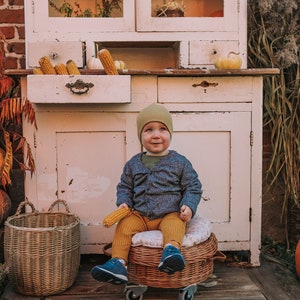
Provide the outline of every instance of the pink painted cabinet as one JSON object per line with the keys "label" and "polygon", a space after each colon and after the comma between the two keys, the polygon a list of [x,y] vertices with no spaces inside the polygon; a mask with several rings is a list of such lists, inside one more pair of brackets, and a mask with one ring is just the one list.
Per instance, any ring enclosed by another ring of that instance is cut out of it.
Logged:
{"label": "pink painted cabinet", "polygon": [[[135,0],[117,1],[120,5],[115,15],[107,18],[91,17],[60,17],[52,10],[64,1],[49,1],[25,0],[26,10],[27,68],[37,66],[39,57],[48,55],[54,64],[73,58],[82,69],[82,75],[29,75],[23,79],[23,94],[28,96],[35,106],[39,131],[35,131],[24,123],[24,132],[34,147],[36,163],[36,172],[33,178],[27,177],[25,184],[26,196],[41,209],[45,208],[57,198],[62,198],[69,203],[71,211],[79,215],[81,222],[81,253],[100,253],[104,245],[112,240],[114,228],[104,228],[101,222],[105,215],[115,209],[116,188],[124,163],[133,155],[141,150],[136,132],[135,119],[138,112],[147,105],[154,102],[162,103],[171,111],[174,121],[174,134],[171,147],[188,156],[197,170],[205,189],[198,213],[210,219],[222,250],[250,250],[253,265],[259,265],[261,194],[261,137],[262,75],[248,70],[232,72],[219,72],[214,69],[215,58],[232,50],[239,51],[243,59],[243,68],[246,68],[246,1],[230,0],[184,1],[186,5],[184,17],[158,17],[156,11],[165,1]],[[112,76],[91,74],[86,69],[86,61],[102,47],[108,48],[116,59],[122,59],[128,64],[127,69],[119,75]],[[85,94],[75,93],[66,87],[74,84],[80,79],[91,86]],[[97,1],[76,1],[84,5],[97,11]],[[197,8],[192,10],[189,4]]]}

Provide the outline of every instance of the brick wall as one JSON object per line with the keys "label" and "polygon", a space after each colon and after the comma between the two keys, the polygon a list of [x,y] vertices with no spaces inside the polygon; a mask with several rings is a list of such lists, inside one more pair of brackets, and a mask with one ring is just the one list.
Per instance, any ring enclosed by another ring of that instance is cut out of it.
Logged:
{"label": "brick wall", "polygon": [[25,69],[25,35],[24,12],[24,0],[0,0],[0,31],[5,35],[6,39],[6,43],[3,44],[6,54],[6,58],[4,64],[4,69]]}

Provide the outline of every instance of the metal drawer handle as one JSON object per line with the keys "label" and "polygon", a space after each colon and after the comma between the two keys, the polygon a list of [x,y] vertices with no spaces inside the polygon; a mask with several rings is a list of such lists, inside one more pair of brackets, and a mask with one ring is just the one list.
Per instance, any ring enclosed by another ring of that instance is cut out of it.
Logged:
{"label": "metal drawer handle", "polygon": [[84,94],[88,92],[90,88],[91,88],[95,85],[92,83],[86,83],[82,80],[81,79],[77,79],[75,83],[67,83],[65,86],[70,89],[71,92],[78,95]]}
{"label": "metal drawer handle", "polygon": [[206,88],[210,86],[214,87],[218,86],[218,83],[210,82],[203,80],[205,81],[203,81],[200,83],[196,84],[196,83],[192,85],[195,89],[197,87],[200,86]]}

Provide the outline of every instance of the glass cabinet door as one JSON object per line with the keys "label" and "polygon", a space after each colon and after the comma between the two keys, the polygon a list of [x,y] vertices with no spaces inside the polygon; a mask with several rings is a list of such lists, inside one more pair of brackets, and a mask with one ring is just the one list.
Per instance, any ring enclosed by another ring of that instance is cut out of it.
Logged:
{"label": "glass cabinet door", "polygon": [[236,31],[238,27],[238,5],[239,1],[233,0],[180,0],[176,1],[160,0],[136,0],[137,4],[137,30],[140,31],[202,31],[218,32],[227,31]]}
{"label": "glass cabinet door", "polygon": [[26,27],[28,23],[32,29],[31,34],[38,36],[40,40],[45,39],[45,32],[50,39],[53,38],[66,40],[70,39],[74,40],[74,36],[78,39],[84,39],[85,34],[104,32],[129,32],[135,29],[134,23],[135,19],[134,15],[134,0],[57,0],[25,0],[26,18]]}

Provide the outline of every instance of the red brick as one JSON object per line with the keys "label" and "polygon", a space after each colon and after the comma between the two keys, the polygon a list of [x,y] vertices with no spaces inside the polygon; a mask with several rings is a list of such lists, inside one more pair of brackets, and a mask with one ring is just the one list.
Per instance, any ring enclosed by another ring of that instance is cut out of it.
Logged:
{"label": "red brick", "polygon": [[26,61],[25,56],[20,58],[19,57],[20,68],[22,69],[26,69]]}
{"label": "red brick", "polygon": [[14,57],[6,57],[5,61],[4,62],[4,69],[17,69],[18,67],[18,58]]}
{"label": "red brick", "polygon": [[25,26],[17,26],[18,33],[19,35],[19,39],[25,39]]}
{"label": "red brick", "polygon": [[4,35],[6,39],[13,39],[15,36],[15,28],[12,26],[2,26],[4,27],[0,27],[0,30]]}
{"label": "red brick", "polygon": [[3,9],[5,10],[1,10],[0,19],[0,23],[21,24],[24,24],[24,9],[15,9],[17,10]]}
{"label": "red brick", "polygon": [[7,47],[8,51],[8,52],[13,53],[21,54],[25,54],[25,43],[23,42],[11,42],[13,43],[8,43]]}
{"label": "red brick", "polygon": [[0,51],[2,51],[3,53],[5,46],[4,48],[4,43],[1,39],[0,41]]}
{"label": "red brick", "polygon": [[24,5],[24,0],[9,0],[9,5],[12,5],[10,6],[15,5],[20,6]]}

